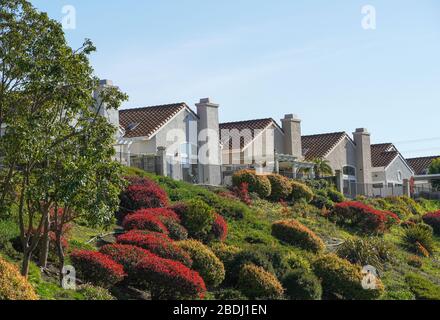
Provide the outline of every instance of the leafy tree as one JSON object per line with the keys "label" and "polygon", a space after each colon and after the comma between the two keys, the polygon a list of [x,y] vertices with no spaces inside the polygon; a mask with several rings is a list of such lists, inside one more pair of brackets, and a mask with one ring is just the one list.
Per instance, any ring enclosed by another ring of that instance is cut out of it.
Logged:
{"label": "leafy tree", "polygon": [[320,178],[326,176],[331,176],[333,175],[333,171],[330,165],[329,166],[329,161],[322,158],[319,158],[312,161],[315,165],[314,166],[314,170],[317,178]]}
{"label": "leafy tree", "polygon": [[[98,114],[101,108],[118,108],[126,96],[115,88],[109,88],[101,92],[99,105],[95,108],[90,107],[97,104],[92,93],[99,85],[88,60],[88,55],[96,49],[90,40],[86,40],[81,48],[74,50],[67,45],[61,25],[57,22],[48,18],[46,14],[37,12],[26,0],[0,0],[0,125],[5,127],[0,140],[0,152],[5,170],[1,184],[0,207],[5,207],[12,202],[16,202],[18,207],[18,220],[23,251],[22,275],[27,275],[31,257],[41,239],[47,245],[47,236],[52,222],[58,227],[74,217],[83,217],[93,224],[107,224],[117,203],[117,196],[120,182],[118,173],[119,167],[110,160],[115,150],[112,146],[115,129]],[[50,217],[50,211],[58,212],[58,208],[64,208],[61,225],[57,213]],[[41,259],[44,265],[46,248],[43,252]]]}
{"label": "leafy tree", "polygon": [[[429,174],[440,174],[440,158],[433,160],[429,168]],[[437,189],[440,189],[440,179],[436,180],[433,180],[432,183],[433,187]]]}

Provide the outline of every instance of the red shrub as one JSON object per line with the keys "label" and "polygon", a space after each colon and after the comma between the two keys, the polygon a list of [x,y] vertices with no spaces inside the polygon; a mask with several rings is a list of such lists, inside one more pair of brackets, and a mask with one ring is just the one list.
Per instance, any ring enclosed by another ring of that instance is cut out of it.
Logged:
{"label": "red shrub", "polygon": [[136,283],[135,268],[138,263],[145,258],[150,257],[154,254],[146,250],[139,247],[130,245],[114,244],[110,244],[104,246],[100,248],[100,252],[108,256],[118,263],[122,265],[129,278],[130,282]]}
{"label": "red shrub", "polygon": [[169,237],[165,235],[160,233],[138,231],[134,230],[129,232],[118,237],[116,241],[120,244],[123,244],[137,246],[147,250],[163,258],[178,261],[189,267],[192,265],[192,261],[188,253],[178,247]]}
{"label": "red shrub", "polygon": [[142,209],[135,212],[133,213],[135,214],[139,214],[143,213],[144,214],[148,214],[162,218],[172,219],[180,223],[182,221],[181,220],[178,214],[171,209],[169,208],[148,208],[146,209]]}
{"label": "red shrub", "polygon": [[212,226],[212,230],[211,231],[215,239],[222,241],[222,242],[226,240],[228,232],[228,227],[227,223],[223,217],[221,215],[217,214],[214,222]]}
{"label": "red shrub", "polygon": [[164,259],[153,255],[144,259],[136,265],[137,277],[140,285],[142,285],[150,289],[154,299],[186,299],[203,298],[206,291],[206,286],[203,280],[197,272],[191,270],[181,263],[167,259]]}
{"label": "red shrub", "polygon": [[122,192],[121,197],[121,202],[120,204],[122,212],[123,213],[133,212],[140,209],[145,208],[155,208],[166,207],[168,204],[168,198],[166,192],[158,185],[150,179],[142,178],[128,178],[130,185]]}
{"label": "red shrub", "polygon": [[76,251],[71,254],[71,259],[72,263],[75,268],[77,275],[80,279],[102,287],[108,288],[123,280],[126,275],[124,272],[123,266],[114,261],[108,256],[98,252],[92,251]]}
{"label": "red shrub", "polygon": [[125,218],[122,225],[124,229],[128,231],[133,230],[145,230],[162,233],[168,234],[168,230],[164,224],[159,217],[148,213],[135,213],[137,214],[127,215]]}
{"label": "red shrub", "polygon": [[355,227],[366,233],[383,233],[389,229],[392,225],[400,222],[399,218],[393,212],[377,210],[360,202],[351,201],[347,201],[335,205],[334,209],[327,216],[332,220],[338,223]]}
{"label": "red shrub", "polygon": [[245,182],[242,182],[238,187],[234,187],[234,192],[237,197],[244,203],[248,205],[252,205],[252,201],[249,194],[249,184]]}
{"label": "red shrub", "polygon": [[427,224],[431,226],[436,234],[440,234],[440,210],[438,211],[429,213],[423,216],[423,221]]}

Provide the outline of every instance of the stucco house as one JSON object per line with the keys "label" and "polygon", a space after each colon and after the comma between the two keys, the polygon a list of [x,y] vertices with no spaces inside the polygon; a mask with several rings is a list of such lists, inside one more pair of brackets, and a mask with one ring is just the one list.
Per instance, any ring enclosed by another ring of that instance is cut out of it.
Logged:
{"label": "stucco house", "polygon": [[410,158],[406,160],[411,167],[415,173],[414,185],[414,192],[416,193],[426,191],[430,191],[432,188],[432,180],[440,180],[438,175],[429,175],[429,169],[433,161],[440,158],[440,156],[428,156],[426,157]]}

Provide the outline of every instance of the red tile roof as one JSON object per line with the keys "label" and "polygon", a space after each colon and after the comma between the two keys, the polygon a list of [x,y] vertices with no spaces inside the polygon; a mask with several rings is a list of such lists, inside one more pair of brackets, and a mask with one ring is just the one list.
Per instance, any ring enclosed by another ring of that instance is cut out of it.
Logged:
{"label": "red tile roof", "polygon": [[371,145],[371,147],[372,167],[387,167],[393,161],[398,157],[399,153],[395,147],[392,143],[384,143],[382,144],[377,144]]}
{"label": "red tile roof", "polygon": [[229,149],[234,149],[233,142],[240,139],[240,149],[242,149],[247,145],[253,141],[256,136],[263,130],[273,124],[282,130],[278,125],[274,119],[270,118],[260,119],[243,121],[224,123],[220,124],[220,129],[221,141],[224,146],[229,145]]}
{"label": "red tile roof", "polygon": [[302,136],[302,144],[303,154],[306,161],[312,161],[319,158],[323,158],[341,141],[348,135],[344,132],[336,132],[334,133],[318,134],[316,135]]}
{"label": "red tile roof", "polygon": [[432,162],[436,159],[440,158],[440,156],[432,156],[428,157],[423,157],[406,159],[407,162],[411,167],[414,171],[416,175],[423,175],[427,174],[430,166]]}
{"label": "red tile roof", "polygon": [[184,103],[177,103],[175,104],[163,105],[140,108],[122,110],[119,112],[120,124],[126,131],[125,138],[145,137],[149,137],[162,127],[181,111],[186,108],[190,108]]}

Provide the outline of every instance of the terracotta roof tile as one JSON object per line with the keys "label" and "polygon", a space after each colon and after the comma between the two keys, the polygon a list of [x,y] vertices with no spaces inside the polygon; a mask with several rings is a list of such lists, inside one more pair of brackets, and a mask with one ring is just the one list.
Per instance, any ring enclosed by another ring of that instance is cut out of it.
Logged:
{"label": "terracotta roof tile", "polygon": [[311,161],[320,158],[324,158],[343,138],[347,136],[345,132],[336,132],[334,133],[318,134],[316,135],[302,136],[302,142],[303,154],[306,161]]}
{"label": "terracotta roof tile", "polygon": [[384,144],[379,144],[371,145],[371,149],[372,165],[374,167],[386,167],[400,154],[392,143],[382,143]]}
{"label": "terracotta roof tile", "polygon": [[279,126],[274,119],[270,118],[265,119],[260,119],[243,121],[235,122],[224,123],[220,124],[221,143],[225,146],[229,145],[229,149],[234,149],[233,143],[236,139],[240,139],[240,149],[242,149],[254,139],[261,131],[265,129],[272,124]]}
{"label": "terracotta roof tile", "polygon": [[429,157],[423,157],[406,159],[407,162],[411,167],[414,171],[416,175],[424,175],[428,173],[428,170],[433,160],[440,158],[440,156],[431,156]]}
{"label": "terracotta roof tile", "polygon": [[175,104],[163,105],[140,108],[122,110],[119,112],[120,124],[126,131],[125,138],[145,137],[149,137],[168,122],[178,113],[184,109],[189,107],[184,103],[177,103]]}

